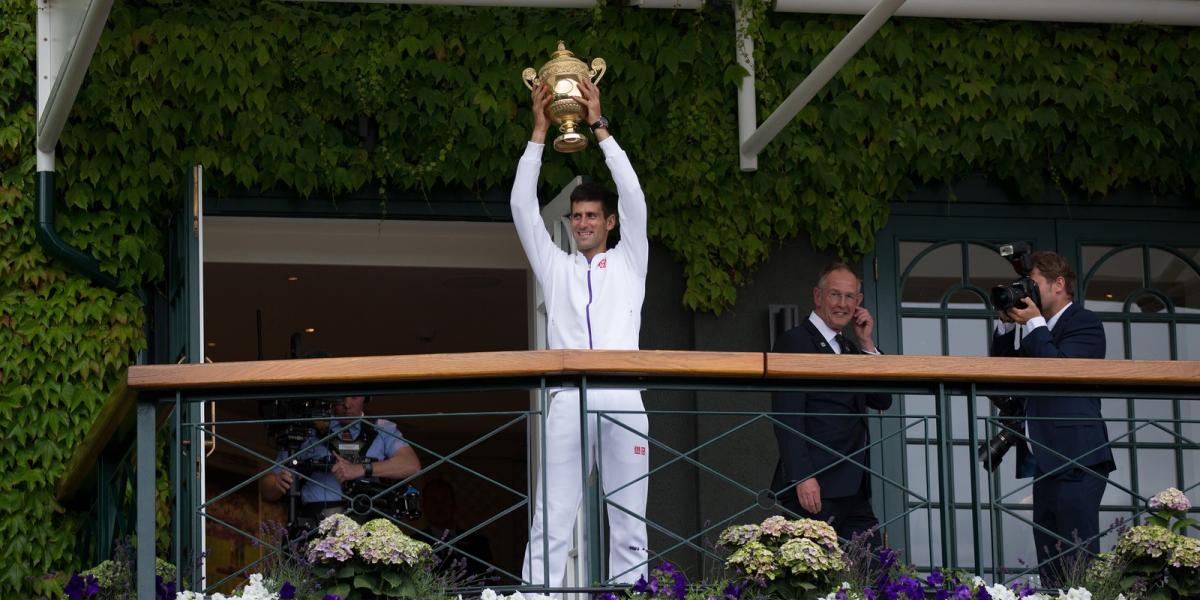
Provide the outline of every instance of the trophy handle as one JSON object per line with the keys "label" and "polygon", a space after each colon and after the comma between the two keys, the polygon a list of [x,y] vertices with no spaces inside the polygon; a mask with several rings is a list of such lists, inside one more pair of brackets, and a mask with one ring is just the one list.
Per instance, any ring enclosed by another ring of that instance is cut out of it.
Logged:
{"label": "trophy handle", "polygon": [[537,72],[532,68],[526,68],[522,73],[522,80],[528,89],[532,90],[533,85],[537,80]]}
{"label": "trophy handle", "polygon": [[605,73],[607,66],[605,60],[601,58],[594,58],[591,64],[591,69],[589,72],[589,78],[591,78],[593,83],[598,84]]}

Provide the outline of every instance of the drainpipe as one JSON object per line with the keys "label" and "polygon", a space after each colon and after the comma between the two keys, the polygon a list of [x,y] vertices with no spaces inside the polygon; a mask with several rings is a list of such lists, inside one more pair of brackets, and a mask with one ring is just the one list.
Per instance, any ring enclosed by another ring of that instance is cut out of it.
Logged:
{"label": "drainpipe", "polygon": [[128,291],[121,288],[115,277],[101,271],[97,260],[74,247],[61,238],[54,226],[54,215],[55,193],[53,171],[39,171],[36,175],[36,188],[37,210],[36,236],[40,244],[49,256],[58,259],[87,276],[96,284],[120,292]]}

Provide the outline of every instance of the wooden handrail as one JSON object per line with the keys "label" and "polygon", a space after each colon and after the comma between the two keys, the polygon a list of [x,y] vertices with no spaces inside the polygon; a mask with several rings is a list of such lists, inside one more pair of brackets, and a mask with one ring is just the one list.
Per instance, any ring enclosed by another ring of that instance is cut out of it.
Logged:
{"label": "wooden handrail", "polygon": [[666,351],[552,350],[536,351],[354,357],[175,365],[131,366],[128,372],[128,388],[133,392],[217,388],[401,382],[500,377],[527,377],[581,374],[611,374],[671,377],[729,377],[874,381],[1096,384],[1142,386],[1200,386],[1200,361],[1162,361],[914,356],[843,356],[807,354]]}
{"label": "wooden handrail", "polygon": [[555,350],[354,357],[176,365],[129,366],[126,388],[113,392],[84,441],[74,452],[55,494],[61,503],[72,496],[118,425],[126,418],[138,393],[201,389],[475,379],[486,378],[556,376],[579,374],[612,374],[654,377],[709,378],[715,377],[821,381],[985,383],[1200,387],[1200,361],[1157,361],[915,356],[847,356],[737,352]]}
{"label": "wooden handrail", "polygon": [[1032,384],[1159,386],[1200,386],[1200,361],[1115,360],[929,356],[843,356],[816,354],[785,354],[767,353],[766,358],[766,377],[774,378],[829,380],[842,379],[865,381],[961,382]]}
{"label": "wooden handrail", "polygon": [[647,375],[762,377],[764,372],[763,353],[741,353],[662,351],[595,351],[552,350],[532,351],[354,357],[174,365],[150,365],[129,367],[128,387],[136,391],[201,389],[219,387],[254,387],[278,385],[311,385],[380,382],[421,381],[494,377],[523,377],[580,373],[605,373]]}

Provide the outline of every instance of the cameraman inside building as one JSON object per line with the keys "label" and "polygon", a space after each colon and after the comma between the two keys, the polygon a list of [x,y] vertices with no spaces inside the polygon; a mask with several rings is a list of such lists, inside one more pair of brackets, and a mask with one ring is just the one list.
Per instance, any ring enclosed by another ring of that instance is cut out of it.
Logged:
{"label": "cameraman inside building", "polygon": [[[288,468],[279,467],[262,478],[259,483],[263,499],[269,501],[289,499],[289,528],[294,535],[309,531],[326,515],[347,511],[344,499],[361,492],[372,495],[391,483],[380,480],[401,480],[417,473],[422,468],[418,456],[405,440],[394,422],[384,419],[370,420],[364,418],[364,408],[370,398],[363,396],[348,396],[332,402],[332,418],[326,431],[321,429],[321,423],[303,423],[304,436],[292,436],[296,442],[292,448],[281,448],[276,460],[287,463]],[[404,490],[397,489],[393,494],[403,496]]]}

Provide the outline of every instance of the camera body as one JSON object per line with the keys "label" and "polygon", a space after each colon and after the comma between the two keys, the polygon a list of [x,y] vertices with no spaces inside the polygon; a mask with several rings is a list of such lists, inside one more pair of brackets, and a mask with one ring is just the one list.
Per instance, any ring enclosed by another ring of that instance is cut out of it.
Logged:
{"label": "camera body", "polygon": [[345,482],[344,487],[344,494],[347,498],[346,511],[351,518],[368,520],[376,517],[381,513],[395,520],[418,520],[421,515],[421,495],[418,489],[410,484],[387,490],[394,484],[366,479]]}
{"label": "camera body", "polygon": [[1009,261],[1020,278],[1008,284],[1001,284],[993,287],[990,294],[993,307],[999,311],[1005,311],[1014,307],[1024,308],[1028,306],[1027,301],[1032,301],[1035,306],[1041,307],[1040,293],[1037,284],[1029,276],[1032,269],[1031,249],[1026,242],[1014,242],[999,246],[999,254]]}
{"label": "camera body", "polygon": [[293,452],[301,448],[305,440],[314,429],[312,420],[333,417],[333,407],[337,401],[332,398],[315,398],[281,399],[263,400],[259,402],[259,414],[264,420],[278,421],[267,423],[267,431],[277,447]]}
{"label": "camera body", "polygon": [[1025,414],[1024,406],[1020,399],[1010,396],[989,396],[990,400],[997,410],[1000,418],[1001,431],[988,440],[980,442],[977,452],[977,457],[982,463],[985,470],[991,472],[995,470],[1009,450],[1024,439],[1021,433]]}

